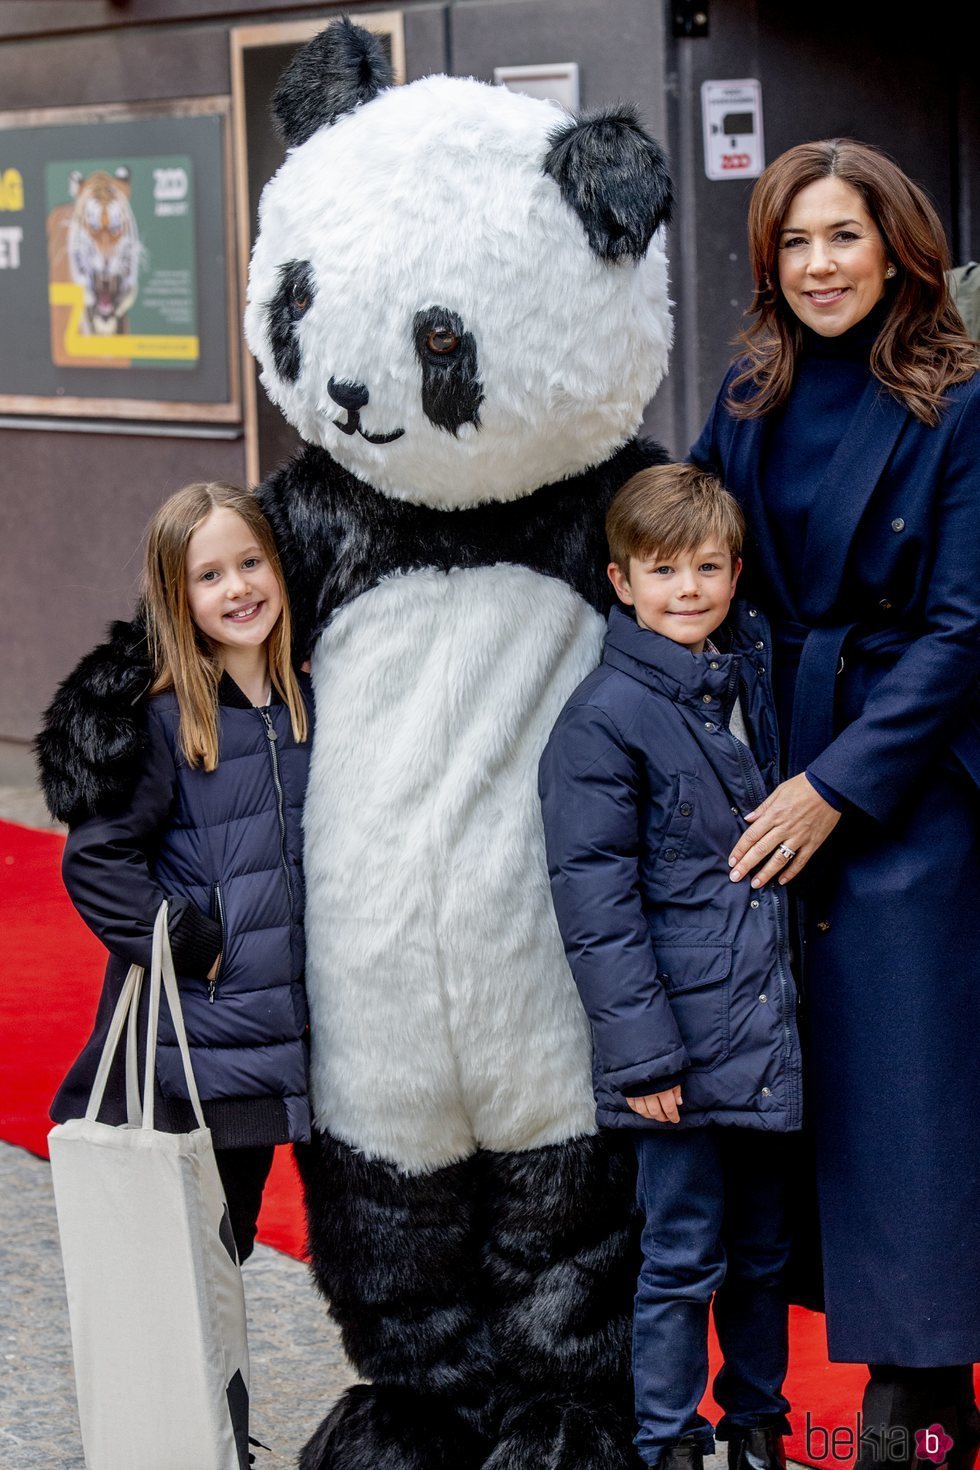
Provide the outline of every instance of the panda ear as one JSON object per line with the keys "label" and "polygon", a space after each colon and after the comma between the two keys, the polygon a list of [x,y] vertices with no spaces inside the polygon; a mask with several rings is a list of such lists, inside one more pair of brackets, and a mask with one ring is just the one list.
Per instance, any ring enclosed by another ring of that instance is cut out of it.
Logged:
{"label": "panda ear", "polygon": [[567,204],[576,212],[585,227],[591,247],[603,260],[614,261],[627,256],[641,260],[657,227],[670,221],[672,190],[666,157],[660,145],[643,131],[633,107],[622,105],[571,122],[549,135],[550,149],[544,161],[544,171],[556,181]]}
{"label": "panda ear", "polygon": [[295,55],[281,78],[273,100],[273,110],[284,140],[290,148],[301,145],[320,128],[370,100],[393,83],[393,72],[382,44],[377,36],[343,17],[316,36]]}

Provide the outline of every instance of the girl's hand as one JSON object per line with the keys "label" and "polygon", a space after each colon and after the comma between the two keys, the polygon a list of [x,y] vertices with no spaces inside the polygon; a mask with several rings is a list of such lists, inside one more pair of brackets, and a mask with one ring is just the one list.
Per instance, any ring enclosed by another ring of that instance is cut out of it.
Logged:
{"label": "girl's hand", "polygon": [[[783,885],[797,876],[839,822],[841,814],[820,796],[802,772],[778,786],[756,810],[746,815],[746,821],[751,824],[729,856],[731,880],[737,882],[761,863],[766,864],[752,877],[751,886],[758,889],[774,877]],[[781,844],[796,856],[789,858],[778,849]]]}
{"label": "girl's hand", "polygon": [[638,1098],[629,1097],[625,1100],[633,1111],[654,1121],[675,1123],[679,1122],[679,1107],[682,1103],[681,1087],[679,1083],[669,1089]]}

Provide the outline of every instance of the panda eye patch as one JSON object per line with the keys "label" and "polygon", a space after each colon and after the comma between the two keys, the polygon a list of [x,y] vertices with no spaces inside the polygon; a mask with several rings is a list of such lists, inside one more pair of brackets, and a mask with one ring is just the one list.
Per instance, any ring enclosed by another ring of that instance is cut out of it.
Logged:
{"label": "panda eye patch", "polygon": [[294,383],[298,378],[301,364],[300,347],[295,325],[308,311],[315,297],[311,262],[293,260],[280,265],[278,286],[273,298],[267,304],[270,342],[276,371],[283,380]]}
{"label": "panda eye patch", "polygon": [[433,331],[429,332],[426,338],[426,346],[429,351],[437,355],[446,355],[456,352],[461,344],[461,338],[447,328],[438,328]]}
{"label": "panda eye patch", "polygon": [[416,313],[413,325],[414,342],[422,378],[421,400],[424,414],[436,426],[456,436],[462,425],[469,423],[479,428],[479,409],[484,397],[480,375],[476,340],[472,332],[467,331],[459,314],[446,308],[436,305]]}

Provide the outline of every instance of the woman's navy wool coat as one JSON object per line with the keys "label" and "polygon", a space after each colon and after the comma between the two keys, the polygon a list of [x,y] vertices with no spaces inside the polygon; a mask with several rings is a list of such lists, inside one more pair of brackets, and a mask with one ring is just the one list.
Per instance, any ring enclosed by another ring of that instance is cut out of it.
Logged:
{"label": "woman's navy wool coat", "polygon": [[870,376],[863,398],[850,405],[837,452],[799,491],[810,507],[807,539],[794,556],[779,555],[764,491],[767,420],[734,418],[726,408],[727,379],[690,457],[719,474],[747,511],[747,584],[774,624],[776,700],[791,724],[787,776],[809,767],[849,803],[838,827],[802,879],[804,951],[803,990],[811,1037],[806,1066],[815,1136],[829,1345],[832,1359],[920,1367],[966,1364],[980,1359],[980,967],[977,928],[980,850],[980,375],[950,391],[938,426],[920,423]]}
{"label": "woman's navy wool coat", "polygon": [[[539,779],[553,898],[567,956],[593,1029],[598,1122],[611,1127],[650,1128],[714,1124],[776,1130],[796,1129],[801,1125],[800,1047],[796,1021],[796,992],[790,971],[786,895],[777,885],[758,892],[729,880],[728,854],[747,827],[742,816],[764,800],[777,774],[776,722],[768,687],[769,633],[759,609],[734,603],[729,621],[730,651],[693,655],[689,649],[640,626],[617,606],[611,610],[601,666],[585,680],[564,708],[541,759]],[[631,1111],[625,1097],[663,1090],[682,1081],[681,1125],[657,1124]],[[758,759],[727,727],[737,693]]]}
{"label": "woman's navy wool coat", "polygon": [[[111,1016],[130,964],[149,966],[154,919],[163,898],[169,899],[171,941],[195,1077],[216,1148],[303,1141],[309,1138],[301,821],[310,745],[294,742],[288,708],[275,696],[266,711],[254,708],[226,674],[220,683],[219,764],[212,773],[188,767],[178,747],[178,706],[172,692],[152,698],[147,705],[147,743],[141,774],[128,806],[116,815],[91,817],[71,829],[63,857],[63,878],[74,905],[111,953],[93,1032],[54,1100],[51,1116],[58,1122],[84,1113]],[[179,1130],[195,1127],[166,1000],[161,1007],[157,1062],[159,1126]],[[118,1055],[100,1118],[113,1124],[125,1121],[125,1086]],[[205,979],[220,950],[221,960],[215,983]],[[310,704],[308,678],[302,688]]]}

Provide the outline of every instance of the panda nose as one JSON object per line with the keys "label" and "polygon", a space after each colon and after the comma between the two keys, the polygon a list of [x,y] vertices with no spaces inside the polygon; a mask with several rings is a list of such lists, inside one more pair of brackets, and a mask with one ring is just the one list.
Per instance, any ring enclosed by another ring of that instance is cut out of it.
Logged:
{"label": "panda nose", "polygon": [[366,386],[360,383],[344,381],[336,382],[332,377],[328,383],[328,392],[335,402],[341,407],[352,412],[356,412],[363,408],[369,401],[369,392]]}

